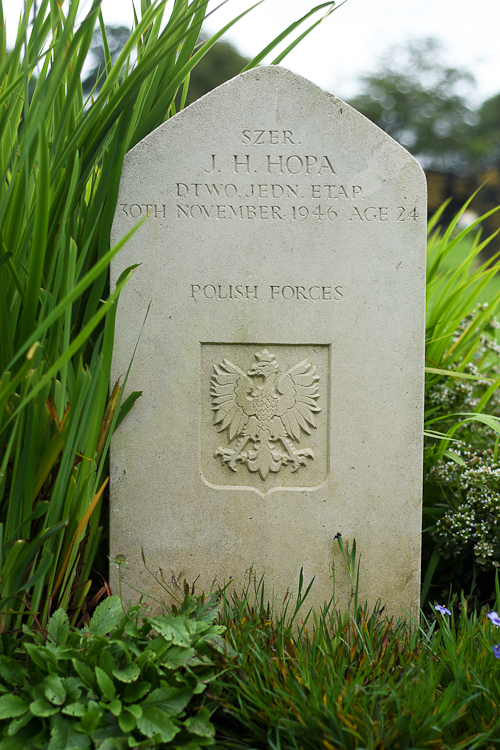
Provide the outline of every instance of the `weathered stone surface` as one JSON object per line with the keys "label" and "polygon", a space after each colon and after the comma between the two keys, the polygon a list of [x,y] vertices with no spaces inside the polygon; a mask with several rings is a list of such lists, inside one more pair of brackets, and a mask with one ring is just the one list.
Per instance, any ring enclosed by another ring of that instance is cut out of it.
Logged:
{"label": "weathered stone surface", "polygon": [[[419,165],[403,148],[342,101],[281,67],[255,69],[229,82],[189,107],[138,144],[126,157],[113,231],[114,242],[148,212],[150,216],[112,265],[112,283],[126,266],[141,263],[119,303],[112,380],[125,374],[151,302],[126,389],[144,392],[117,432],[112,443],[111,553],[127,558],[126,578],[138,589],[159,592],[140,559],[142,547],[150,568],[197,583],[197,591],[231,578],[239,587],[249,567],[266,574],[268,592],[280,604],[288,591],[295,593],[302,568],[306,584],[315,576],[309,602],[319,608],[332,595],[332,560],[340,561],[334,534],[356,540],[361,556],[360,597],[373,603],[381,598],[391,613],[417,612],[419,596],[425,281],[425,180]],[[337,566],[337,596],[345,602],[349,587],[344,570]]]}

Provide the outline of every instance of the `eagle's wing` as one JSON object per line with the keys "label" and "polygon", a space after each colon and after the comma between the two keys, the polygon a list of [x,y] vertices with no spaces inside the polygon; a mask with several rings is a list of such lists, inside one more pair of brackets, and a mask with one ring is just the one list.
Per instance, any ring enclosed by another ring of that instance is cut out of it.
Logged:
{"label": "eagle's wing", "polygon": [[311,427],[316,427],[313,413],[322,411],[316,402],[319,397],[318,386],[319,377],[316,373],[316,367],[305,359],[293,366],[278,379],[277,389],[280,394],[276,408],[276,416],[280,417],[288,435],[298,441],[302,430],[307,433],[311,433]]}
{"label": "eagle's wing", "polygon": [[219,433],[228,427],[229,441],[243,433],[248,420],[248,416],[254,413],[252,400],[248,398],[248,394],[252,387],[251,380],[247,375],[229,360],[225,359],[218,365],[214,365],[211,379],[210,392],[214,414],[214,424],[218,426]]}

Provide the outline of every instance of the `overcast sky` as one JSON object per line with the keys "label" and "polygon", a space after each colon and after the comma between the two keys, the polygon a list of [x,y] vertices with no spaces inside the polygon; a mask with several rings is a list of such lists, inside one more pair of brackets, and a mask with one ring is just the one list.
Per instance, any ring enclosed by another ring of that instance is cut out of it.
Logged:
{"label": "overcast sky", "polygon": [[[391,45],[411,39],[432,36],[439,38],[445,46],[447,62],[456,67],[465,67],[477,77],[477,102],[500,92],[500,0],[391,0],[347,0],[304,41],[282,64],[341,97],[347,98],[356,92],[356,75],[369,72],[380,57]],[[244,55],[253,56],[289,24],[315,6],[314,0],[266,0],[248,15],[228,33],[226,38],[235,44]],[[132,0],[103,0],[102,7],[106,22],[115,25],[132,23]],[[224,7],[212,15],[206,28],[213,33],[234,17],[253,4],[250,0],[229,0]],[[4,7],[9,37],[12,41],[23,0],[5,0]],[[211,0],[210,7],[218,6],[221,0]],[[81,0],[82,7],[88,4],[89,0]]]}

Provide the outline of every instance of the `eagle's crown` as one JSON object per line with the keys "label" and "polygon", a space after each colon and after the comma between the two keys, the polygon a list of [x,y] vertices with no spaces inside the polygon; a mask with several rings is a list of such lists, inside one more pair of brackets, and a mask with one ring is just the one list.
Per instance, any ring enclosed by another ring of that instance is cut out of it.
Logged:
{"label": "eagle's crown", "polygon": [[273,374],[278,372],[279,368],[277,361],[276,363],[275,355],[271,353],[266,349],[265,349],[260,352],[256,352],[254,356],[258,361],[254,363],[247,373],[249,377],[255,377],[256,375],[260,375],[266,378]]}

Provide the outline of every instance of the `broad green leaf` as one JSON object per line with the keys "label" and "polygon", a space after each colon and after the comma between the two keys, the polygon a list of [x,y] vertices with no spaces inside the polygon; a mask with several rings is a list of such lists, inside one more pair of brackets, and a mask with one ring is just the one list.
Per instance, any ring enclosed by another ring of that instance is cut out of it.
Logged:
{"label": "broad green leaf", "polygon": [[137,659],[137,663],[140,663],[142,655],[145,655],[144,665],[147,661],[155,661],[165,653],[169,649],[172,647],[172,643],[168,641],[161,635],[159,635],[153,639],[143,653]]}
{"label": "broad green leaf", "polygon": [[126,624],[124,630],[125,633],[135,638],[140,636],[140,632],[137,626],[134,622],[129,620]]}
{"label": "broad green leaf", "polygon": [[[14,736],[5,736],[2,740],[1,750],[27,750],[28,747],[38,748],[44,747],[42,738],[39,742],[38,738],[35,734],[35,732],[28,727],[22,729]],[[23,736],[26,731],[27,737]],[[38,742],[35,746],[34,741]],[[45,747],[48,745],[45,742]]]}
{"label": "broad green leaf", "polygon": [[11,721],[8,727],[7,733],[9,737],[15,736],[18,732],[30,722],[33,718],[31,712],[26,712],[24,715],[18,718]]}
{"label": "broad green leaf", "polygon": [[166,652],[161,660],[162,666],[172,669],[176,669],[185,664],[188,660],[196,655],[195,649],[191,648],[183,648],[176,646],[171,646]]}
{"label": "broad green leaf", "polygon": [[193,632],[197,634],[198,635],[202,633],[207,631],[210,627],[210,622],[205,621],[196,619],[192,621],[194,628]]}
{"label": "broad green leaf", "polygon": [[[87,735],[92,735],[92,734],[99,724],[104,714],[104,709],[97,704],[93,703],[95,707],[90,708],[84,715],[81,719],[81,727]],[[89,706],[91,706],[93,702],[89,702]]]}
{"label": "broad green leaf", "polygon": [[139,730],[147,737],[152,739],[158,733],[162,742],[168,742],[172,740],[175,735],[179,732],[181,728],[173,724],[167,714],[157,707],[149,707],[143,711],[143,715],[138,719],[137,724]]}
{"label": "broad green leaf", "polygon": [[122,709],[122,704],[120,700],[119,699],[115,699],[110,702],[107,706],[109,710],[113,715],[117,717],[121,715]]}
{"label": "broad green leaf", "polygon": [[112,680],[110,678],[100,667],[96,666],[95,671],[98,684],[105,698],[110,701],[114,701],[116,694],[116,690]]}
{"label": "broad green leaf", "polygon": [[79,700],[83,683],[80,678],[75,676],[68,677],[62,678],[63,684],[66,691],[66,700],[69,702],[75,702]]}
{"label": "broad green leaf", "polygon": [[86,705],[83,703],[77,702],[66,705],[61,709],[62,713],[69,715],[69,716],[82,717],[87,711]]}
{"label": "broad green leaf", "polygon": [[91,619],[89,627],[90,632],[102,635],[107,635],[116,625],[118,620],[123,614],[123,605],[119,596],[111,596],[98,605]]}
{"label": "broad green leaf", "polygon": [[30,710],[34,716],[43,717],[47,717],[55,714],[59,712],[60,708],[56,705],[54,705],[48,701],[44,699],[34,700],[30,705]]}
{"label": "broad green leaf", "polygon": [[31,659],[43,672],[48,672],[48,664],[55,665],[55,658],[52,652],[44,647],[30,643],[26,643],[24,647],[28,653]]}
{"label": "broad green leaf", "polygon": [[189,667],[208,666],[213,666],[213,661],[209,657],[205,656],[201,656],[195,652],[195,654],[188,659],[186,663]]}
{"label": "broad green leaf", "polygon": [[216,675],[215,670],[212,670],[211,672],[200,675],[201,679],[195,686],[192,691],[194,695],[198,695],[202,693],[206,690],[207,683],[213,680]]}
{"label": "broad green leaf", "polygon": [[141,706],[136,704],[131,704],[133,705],[128,706],[126,710],[130,712],[136,719],[140,718],[140,716],[142,716],[143,711]]}
{"label": "broad green leaf", "polygon": [[157,706],[170,715],[174,716],[182,711],[189,702],[192,696],[192,691],[184,688],[162,687],[154,690],[144,699],[140,705],[143,709],[147,706]]}
{"label": "broad green leaf", "polygon": [[227,628],[225,626],[212,624],[208,630],[203,637],[204,640],[210,639],[214,636],[217,637],[226,632]]}
{"label": "broad green leaf", "polygon": [[20,664],[18,661],[8,656],[0,656],[0,677],[11,685],[23,685],[25,681],[24,673]]}
{"label": "broad green leaf", "polygon": [[51,617],[48,624],[48,632],[50,637],[57,643],[64,645],[67,641],[70,629],[69,624],[69,619],[66,613],[63,609],[58,609]]}
{"label": "broad green leaf", "polygon": [[42,682],[43,689],[46,697],[50,702],[59,706],[63,704],[66,698],[66,691],[61,678],[55,674],[50,674],[45,677]]}
{"label": "broad green leaf", "polygon": [[99,657],[99,665],[104,672],[110,677],[115,667],[115,660],[110,649],[104,648]]}
{"label": "broad green leaf", "polygon": [[55,716],[52,722],[51,737],[47,750],[88,750],[91,746],[90,736],[76,729],[78,723],[70,717],[59,714]]}
{"label": "broad green leaf", "polygon": [[97,687],[97,681],[95,675],[88,665],[79,660],[80,659],[73,658],[72,661],[73,666],[85,685],[94,689]]}
{"label": "broad green leaf", "polygon": [[175,645],[189,647],[191,643],[190,635],[183,617],[179,617],[171,615],[165,617],[151,618],[153,626],[167,641],[171,641]]}
{"label": "broad green leaf", "polygon": [[136,663],[132,662],[120,669],[114,669],[113,672],[114,677],[121,682],[126,683],[131,683],[136,681],[140,675],[140,669]]}
{"label": "broad green leaf", "polygon": [[33,700],[46,700],[44,688],[43,684],[41,682],[36,684],[33,687],[32,694]]}
{"label": "broad green leaf", "polygon": [[217,651],[221,653],[225,653],[227,649],[227,644],[225,640],[221,637],[220,633],[226,631],[223,627],[222,631],[216,632],[211,631],[210,633],[206,633],[203,637],[203,641],[210,644],[210,646],[217,650]]}
{"label": "broad green leaf", "polygon": [[136,728],[137,724],[137,718],[132,714],[127,707],[118,717],[118,723],[121,730],[125,733],[132,732]]}
{"label": "broad green leaf", "polygon": [[210,713],[206,707],[202,707],[197,714],[187,719],[184,723],[185,727],[190,733],[203,737],[214,737],[215,733],[215,729],[210,720]]}
{"label": "broad green leaf", "polygon": [[29,709],[29,703],[25,700],[18,696],[9,694],[0,696],[0,719],[4,719],[15,718],[23,715]]}
{"label": "broad green leaf", "polygon": [[102,730],[98,732],[99,746],[98,744],[99,750],[125,750],[129,747],[136,747],[137,745],[128,744],[126,739],[122,737],[119,728],[112,726],[107,731],[107,735],[101,743],[100,741],[104,734]]}
{"label": "broad green leaf", "polygon": [[123,700],[128,703],[134,703],[138,701],[146,695],[151,689],[151,683],[144,681],[139,682],[135,682],[132,684],[127,685],[123,693]]}
{"label": "broad green leaf", "polygon": [[[154,646],[150,643],[147,648],[142,651],[143,652],[136,657],[136,662],[142,671],[148,663],[155,663],[158,659],[158,655]],[[167,648],[171,645],[162,638],[162,643]],[[161,650],[161,644],[160,647]]]}

